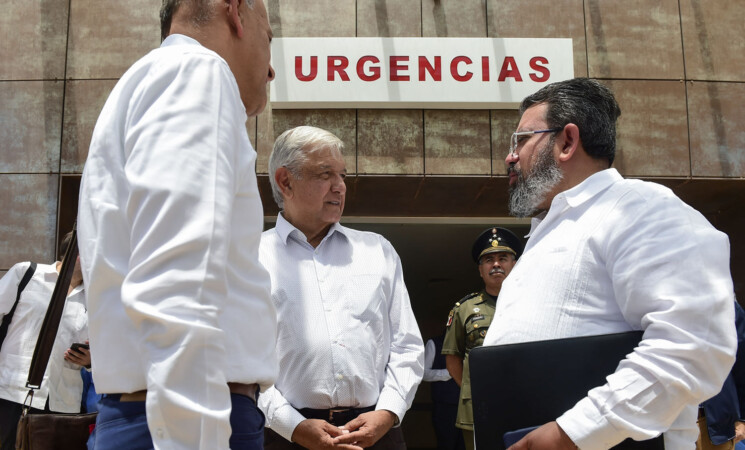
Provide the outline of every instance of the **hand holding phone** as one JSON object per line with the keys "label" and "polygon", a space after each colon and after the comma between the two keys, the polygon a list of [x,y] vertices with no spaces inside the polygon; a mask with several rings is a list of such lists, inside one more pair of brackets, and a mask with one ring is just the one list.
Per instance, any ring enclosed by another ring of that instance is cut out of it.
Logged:
{"label": "hand holding phone", "polygon": [[82,348],[88,350],[90,349],[89,344],[85,343],[73,343],[70,347],[71,350],[81,354],[84,353],[79,350]]}

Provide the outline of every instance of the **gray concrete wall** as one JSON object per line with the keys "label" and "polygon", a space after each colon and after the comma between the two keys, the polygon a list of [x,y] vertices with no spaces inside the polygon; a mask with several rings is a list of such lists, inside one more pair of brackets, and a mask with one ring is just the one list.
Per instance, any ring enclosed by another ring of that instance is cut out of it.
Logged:
{"label": "gray concrete wall", "polygon": [[[619,154],[616,166],[625,176],[650,177],[741,179],[745,174],[745,30],[745,4],[737,0],[583,0],[314,0],[266,0],[275,36],[569,37],[573,39],[575,74],[603,79],[615,90],[624,113],[619,124]],[[61,176],[81,173],[95,120],[112,86],[133,61],[159,44],[158,5],[151,0],[105,1],[81,0],[32,0],[8,3],[0,21],[0,105],[0,208],[4,213],[0,228],[0,271],[23,259],[50,260],[54,257]],[[347,143],[346,157],[351,174],[376,175],[501,176],[508,137],[518,120],[515,111],[401,110],[267,110],[246,126],[259,154],[258,171],[264,174],[273,139],[287,127],[311,123],[335,131]]]}

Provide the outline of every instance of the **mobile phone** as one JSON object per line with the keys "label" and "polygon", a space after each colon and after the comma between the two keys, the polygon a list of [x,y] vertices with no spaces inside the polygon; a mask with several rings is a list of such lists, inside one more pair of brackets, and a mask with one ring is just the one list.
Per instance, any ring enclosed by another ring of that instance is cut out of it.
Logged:
{"label": "mobile phone", "polygon": [[506,448],[508,448],[520,440],[526,435],[532,431],[538,428],[538,426],[534,426],[532,427],[528,427],[513,431],[506,432],[503,436],[503,440]]}
{"label": "mobile phone", "polygon": [[88,350],[90,349],[89,344],[83,343],[73,343],[70,347],[71,350],[79,353],[83,353],[79,350],[82,348]]}

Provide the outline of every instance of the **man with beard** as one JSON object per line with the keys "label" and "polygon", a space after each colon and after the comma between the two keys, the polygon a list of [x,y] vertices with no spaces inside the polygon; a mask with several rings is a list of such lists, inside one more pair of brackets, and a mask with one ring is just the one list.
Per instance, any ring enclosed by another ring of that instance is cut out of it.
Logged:
{"label": "man with beard", "polygon": [[733,308],[734,295],[729,266],[729,245],[727,236],[713,228],[702,215],[685,204],[668,189],[654,183],[625,179],[611,166],[615,155],[615,127],[620,110],[610,90],[597,81],[581,78],[550,84],[521,102],[521,118],[505,163],[509,164],[510,210],[517,216],[535,215],[520,263],[503,284],[493,320],[484,346],[641,330],[644,338],[607,378],[607,383],[588,391],[588,395],[561,416],[528,434],[511,449],[542,449],[609,448],[626,439],[645,440],[663,434],[668,449],[694,449],[697,436],[697,405],[718,392],[733,363],[736,343]]}
{"label": "man with beard", "polygon": [[472,246],[472,258],[478,265],[479,273],[485,285],[484,290],[470,294],[456,303],[448,318],[446,335],[443,345],[442,354],[446,355],[446,366],[451,376],[461,388],[455,425],[462,430],[466,447],[469,450],[474,448],[473,423],[473,407],[471,401],[469,354],[472,349],[481,346],[492,321],[496,303],[502,284],[513,268],[522,250],[522,245],[518,237],[505,228],[493,227],[482,232]]}

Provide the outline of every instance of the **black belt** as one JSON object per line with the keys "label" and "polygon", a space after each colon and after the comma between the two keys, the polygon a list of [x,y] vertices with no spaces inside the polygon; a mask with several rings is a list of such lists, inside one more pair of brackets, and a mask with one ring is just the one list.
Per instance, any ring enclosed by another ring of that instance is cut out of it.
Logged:
{"label": "black belt", "polygon": [[307,419],[320,419],[325,420],[332,424],[332,425],[339,426],[343,425],[354,419],[361,414],[375,410],[375,406],[369,406],[371,407],[359,408],[343,408],[321,409],[303,408],[298,411]]}

